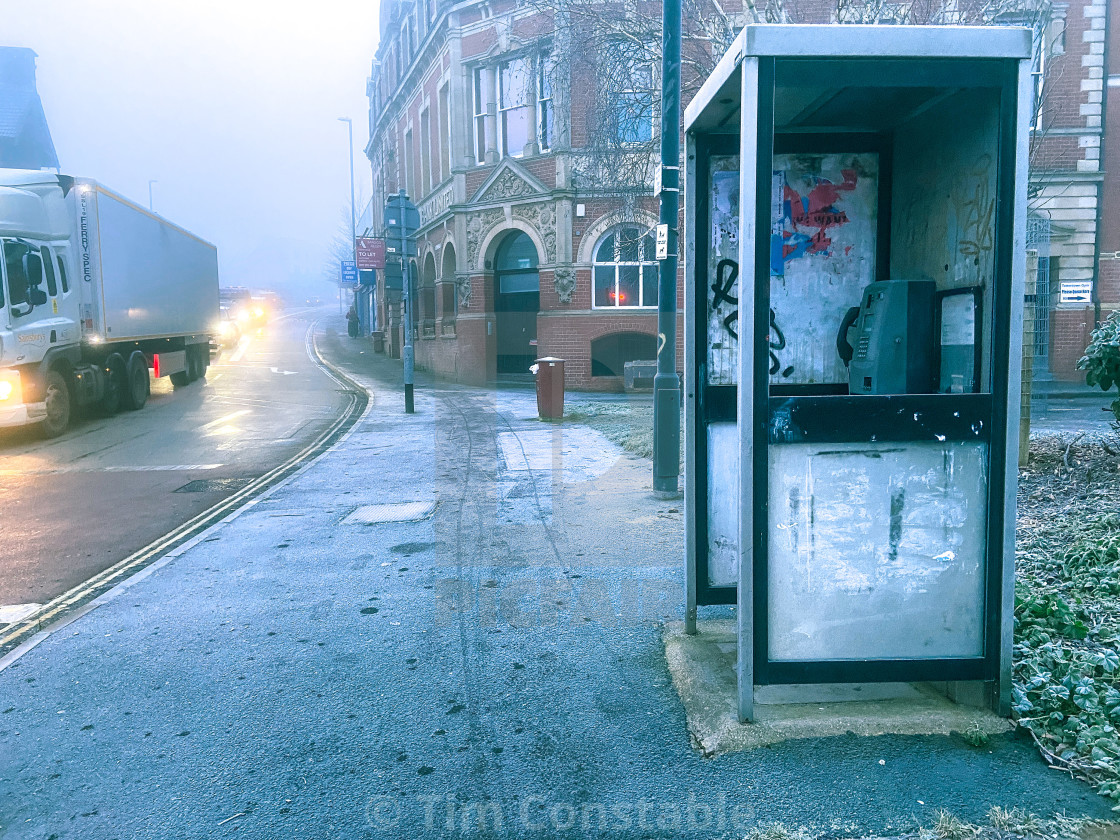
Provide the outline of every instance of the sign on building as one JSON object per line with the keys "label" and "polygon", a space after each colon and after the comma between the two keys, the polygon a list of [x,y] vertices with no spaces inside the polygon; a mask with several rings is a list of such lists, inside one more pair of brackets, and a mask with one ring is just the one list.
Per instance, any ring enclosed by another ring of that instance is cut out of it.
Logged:
{"label": "sign on building", "polygon": [[381,269],[385,268],[385,240],[376,238],[357,238],[356,243],[356,260],[359,270]]}
{"label": "sign on building", "polygon": [[341,282],[344,284],[357,284],[359,279],[358,270],[355,262],[351,260],[343,260],[341,263]]}
{"label": "sign on building", "polygon": [[1092,285],[1092,281],[1061,281],[1060,285],[1059,302],[1063,304],[1091,303]]}

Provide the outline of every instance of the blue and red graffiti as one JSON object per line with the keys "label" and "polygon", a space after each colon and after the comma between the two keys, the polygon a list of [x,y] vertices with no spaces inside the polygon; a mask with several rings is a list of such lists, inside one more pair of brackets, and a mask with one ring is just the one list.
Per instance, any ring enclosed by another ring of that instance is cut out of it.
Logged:
{"label": "blue and red graffiti", "polygon": [[843,182],[839,184],[818,176],[811,176],[812,190],[804,197],[782,179],[782,217],[775,222],[771,238],[771,274],[784,276],[786,264],[791,260],[810,255],[829,256],[832,240],[828,234],[829,230],[846,224],[849,220],[845,212],[836,206],[842,193],[854,191],[859,180],[855,169],[842,169]]}

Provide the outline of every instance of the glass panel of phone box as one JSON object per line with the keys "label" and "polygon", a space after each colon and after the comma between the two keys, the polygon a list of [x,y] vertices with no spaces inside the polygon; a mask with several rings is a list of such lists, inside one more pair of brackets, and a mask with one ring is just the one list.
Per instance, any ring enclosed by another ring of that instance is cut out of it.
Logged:
{"label": "glass panel of phone box", "polygon": [[[805,73],[795,66],[785,86],[778,71],[770,212],[768,650],[771,661],[980,657],[983,653],[984,589],[990,401],[990,383],[992,289],[994,283],[999,95],[995,88],[941,88],[903,81],[899,87],[846,85],[831,73]],[[711,159],[707,384],[738,385],[738,338],[738,283],[739,161],[736,155]],[[714,438],[708,452],[717,458],[726,447]],[[713,438],[733,431],[712,427]]]}

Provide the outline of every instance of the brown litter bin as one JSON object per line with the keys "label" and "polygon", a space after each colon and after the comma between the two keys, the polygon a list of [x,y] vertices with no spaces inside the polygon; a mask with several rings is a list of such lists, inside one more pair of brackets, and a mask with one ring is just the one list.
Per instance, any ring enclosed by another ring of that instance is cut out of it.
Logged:
{"label": "brown litter bin", "polygon": [[536,377],[536,391],[538,412],[540,419],[562,419],[564,411],[564,369],[565,361],[559,358],[545,357],[538,360],[531,368]]}

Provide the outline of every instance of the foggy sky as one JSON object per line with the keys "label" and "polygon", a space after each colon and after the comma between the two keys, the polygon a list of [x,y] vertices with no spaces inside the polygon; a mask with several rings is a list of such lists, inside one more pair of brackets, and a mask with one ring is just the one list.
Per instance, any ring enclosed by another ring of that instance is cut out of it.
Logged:
{"label": "foggy sky", "polygon": [[368,137],[368,105],[364,87],[377,41],[377,0],[317,0],[313,2],[230,0],[0,0],[0,44],[36,50],[38,87],[63,173],[93,178],[146,207],[152,178],[155,211],[218,246],[222,284],[265,288],[299,283],[324,297],[334,291],[322,278],[331,238],[348,222],[350,191],[347,128],[337,117],[353,118],[358,215],[370,193],[369,165],[362,152]]}

